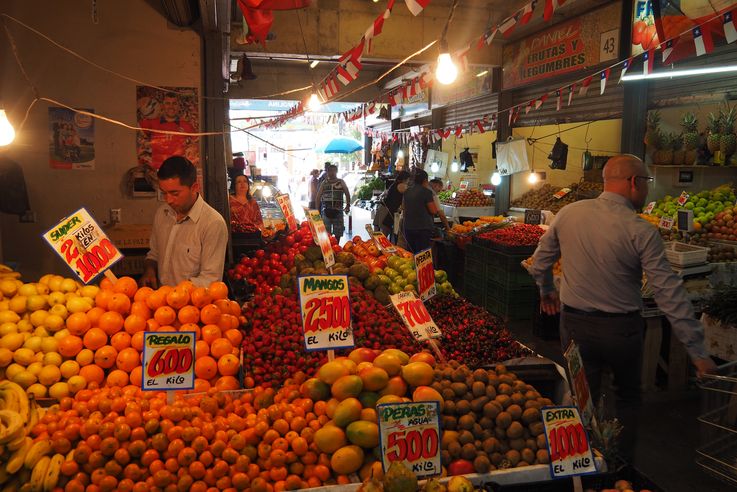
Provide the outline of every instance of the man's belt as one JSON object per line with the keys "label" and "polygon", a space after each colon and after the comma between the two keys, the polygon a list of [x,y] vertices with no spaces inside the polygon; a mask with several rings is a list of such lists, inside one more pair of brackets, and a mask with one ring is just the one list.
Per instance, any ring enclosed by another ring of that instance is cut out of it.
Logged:
{"label": "man's belt", "polygon": [[639,314],[639,311],[635,311],[624,313],[612,313],[598,310],[586,311],[571,307],[572,306],[562,305],[562,311],[568,313],[586,316],[597,317],[612,318],[625,317],[629,317],[634,315]]}

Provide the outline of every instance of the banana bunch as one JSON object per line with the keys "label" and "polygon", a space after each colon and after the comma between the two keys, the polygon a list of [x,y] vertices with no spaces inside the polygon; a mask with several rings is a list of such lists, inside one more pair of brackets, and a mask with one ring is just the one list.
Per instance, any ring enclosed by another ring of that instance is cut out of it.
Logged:
{"label": "banana bunch", "polygon": [[10,267],[4,264],[0,263],[0,280],[15,280],[21,278],[21,274],[15,271]]}

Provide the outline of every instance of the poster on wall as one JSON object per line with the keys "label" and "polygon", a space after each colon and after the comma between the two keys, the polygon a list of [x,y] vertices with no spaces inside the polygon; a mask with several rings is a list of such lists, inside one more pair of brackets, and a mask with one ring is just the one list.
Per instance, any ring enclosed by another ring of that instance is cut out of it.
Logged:
{"label": "poster on wall", "polygon": [[652,48],[656,48],[659,44],[658,34],[656,29],[655,18],[653,13],[652,0],[635,0],[633,3],[633,18],[631,36],[631,55],[635,56],[639,55]]}
{"label": "poster on wall", "polygon": [[[54,169],[77,170],[95,170],[94,130],[94,117],[78,113],[68,109],[59,107],[48,107],[49,119],[49,158],[50,166]],[[94,113],[94,109],[84,109],[84,111]]]}
{"label": "poster on wall", "polygon": [[[139,127],[148,129],[165,131],[194,133],[199,132],[199,110],[197,89],[184,87],[168,87],[163,90],[146,86],[137,86],[137,118]],[[200,169],[200,149],[198,137],[141,131],[137,135],[137,153],[139,166],[149,166],[156,170],[160,167],[164,160],[173,155],[182,155],[191,161],[196,167]]]}
{"label": "poster on wall", "polygon": [[715,48],[737,40],[737,29],[735,21],[737,14],[737,2],[733,0],[651,0],[653,16],[657,30],[657,36],[662,42],[673,41],[664,57],[663,64],[670,64],[682,59],[709,53]]}
{"label": "poster on wall", "polygon": [[[504,47],[503,86],[506,89],[593,67],[604,61],[617,58],[618,53],[606,51],[610,47],[615,50],[619,47],[619,35],[621,4],[615,3],[557,25]],[[613,36],[617,37],[612,42],[607,41]]]}

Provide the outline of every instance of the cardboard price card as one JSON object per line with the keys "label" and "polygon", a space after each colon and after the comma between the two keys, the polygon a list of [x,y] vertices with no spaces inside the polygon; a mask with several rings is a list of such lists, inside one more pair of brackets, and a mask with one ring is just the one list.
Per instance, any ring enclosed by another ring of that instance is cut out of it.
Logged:
{"label": "cardboard price card", "polygon": [[389,468],[391,462],[400,461],[418,477],[441,474],[442,469],[441,464],[440,409],[439,402],[418,402],[383,404],[377,406],[377,411],[379,418],[379,425],[382,465],[385,471]]}
{"label": "cardboard price card", "polygon": [[540,225],[542,221],[542,214],[541,210],[537,209],[526,209],[524,216],[524,223],[534,225]]}
{"label": "cardboard price card", "polygon": [[355,347],[351,325],[351,316],[348,279],[347,275],[313,275],[298,277],[299,295],[306,351],[339,349]]}
{"label": "cardboard price card", "polygon": [[391,254],[396,253],[397,249],[388,239],[384,233],[380,231],[374,231],[371,225],[367,224],[366,229],[373,241],[376,246],[382,253],[386,253]]}
{"label": "cardboard price card", "polygon": [[416,340],[420,342],[426,341],[429,338],[439,338],[443,335],[432,319],[422,300],[417,298],[413,292],[408,291],[404,291],[389,297],[392,303],[399,313],[405,324]]}
{"label": "cardboard price card", "polygon": [[464,191],[468,190],[469,186],[469,181],[464,181],[466,180],[462,181],[461,181],[459,185],[459,191]]}
{"label": "cardboard price card", "polygon": [[677,201],[678,205],[683,206],[688,200],[690,196],[686,191],[683,191],[679,197]]}
{"label": "cardboard price card", "polygon": [[570,374],[577,405],[582,414],[584,424],[587,425],[591,422],[594,410],[593,404],[579,348],[572,340],[564,354]]}
{"label": "cardboard price card", "polygon": [[672,229],[673,225],[675,221],[674,217],[664,216],[660,219],[658,226],[660,228],[669,230]]}
{"label": "cardboard price card", "polygon": [[276,197],[276,199],[285,218],[290,231],[296,231],[298,227],[297,221],[292,209],[291,202],[289,195],[285,194],[281,194]]}
{"label": "cardboard price card", "polygon": [[597,472],[595,461],[589,444],[588,437],[584,428],[577,407],[542,407],[542,414],[550,459],[551,475],[556,478],[589,474]]}
{"label": "cardboard price card", "polygon": [[83,283],[88,283],[124,257],[119,250],[115,247],[85,208],[81,208],[73,214],[65,218],[45,233],[43,237],[54,250],[67,264]]}
{"label": "cardboard price card", "polygon": [[564,197],[572,191],[570,188],[563,188],[557,192],[552,195],[556,199],[560,199]]}
{"label": "cardboard price card", "polygon": [[195,346],[196,336],[195,332],[144,332],[143,359],[143,376],[140,389],[161,391],[166,390],[185,390],[194,388],[194,378]]}
{"label": "cardboard price card", "polygon": [[332,267],[335,263],[335,259],[330,238],[320,214],[318,210],[309,210],[309,216],[310,222],[313,226],[313,233],[315,236],[316,241],[321,250],[326,268]]}
{"label": "cardboard price card", "polygon": [[431,249],[426,249],[416,254],[414,257],[416,268],[417,282],[417,286],[420,298],[425,301],[437,294],[437,288],[435,282],[435,276]]}
{"label": "cardboard price card", "polygon": [[651,214],[657,202],[653,201],[649,203],[648,204],[643,211],[644,214]]}

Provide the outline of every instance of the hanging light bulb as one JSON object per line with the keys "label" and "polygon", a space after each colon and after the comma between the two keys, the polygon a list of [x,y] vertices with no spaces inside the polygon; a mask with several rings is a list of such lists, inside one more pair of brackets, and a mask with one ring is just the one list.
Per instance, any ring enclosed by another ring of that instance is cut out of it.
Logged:
{"label": "hanging light bulb", "polygon": [[539,173],[533,172],[530,173],[527,180],[529,184],[533,184],[533,185],[539,182],[540,178],[538,174]]}
{"label": "hanging light bulb", "polygon": [[272,191],[270,187],[271,186],[265,185],[262,188],[262,197],[266,198],[270,198],[272,195]]}
{"label": "hanging light bulb", "polygon": [[6,146],[12,143],[15,137],[15,131],[12,125],[9,121],[7,117],[6,113],[4,109],[0,109],[0,146]]}
{"label": "hanging light bulb", "polygon": [[492,175],[491,180],[491,184],[495,186],[498,186],[501,182],[501,176],[498,172],[494,172]]}
{"label": "hanging light bulb", "polygon": [[456,158],[455,157],[451,164],[451,172],[458,172],[459,168],[459,165]]}
{"label": "hanging light bulb", "polygon": [[436,173],[439,171],[440,167],[438,162],[433,162],[431,165],[431,172]]}
{"label": "hanging light bulb", "polygon": [[397,159],[404,159],[405,156],[403,150],[401,149],[399,149],[397,153]]}
{"label": "hanging light bulb", "polygon": [[312,93],[308,101],[307,106],[310,111],[317,111],[320,107],[322,103],[321,103],[320,99],[316,93]]}
{"label": "hanging light bulb", "polygon": [[440,46],[435,75],[439,83],[446,85],[453,83],[456,79],[458,74],[458,70],[453,61],[449,52],[447,42],[444,38],[440,42]]}

